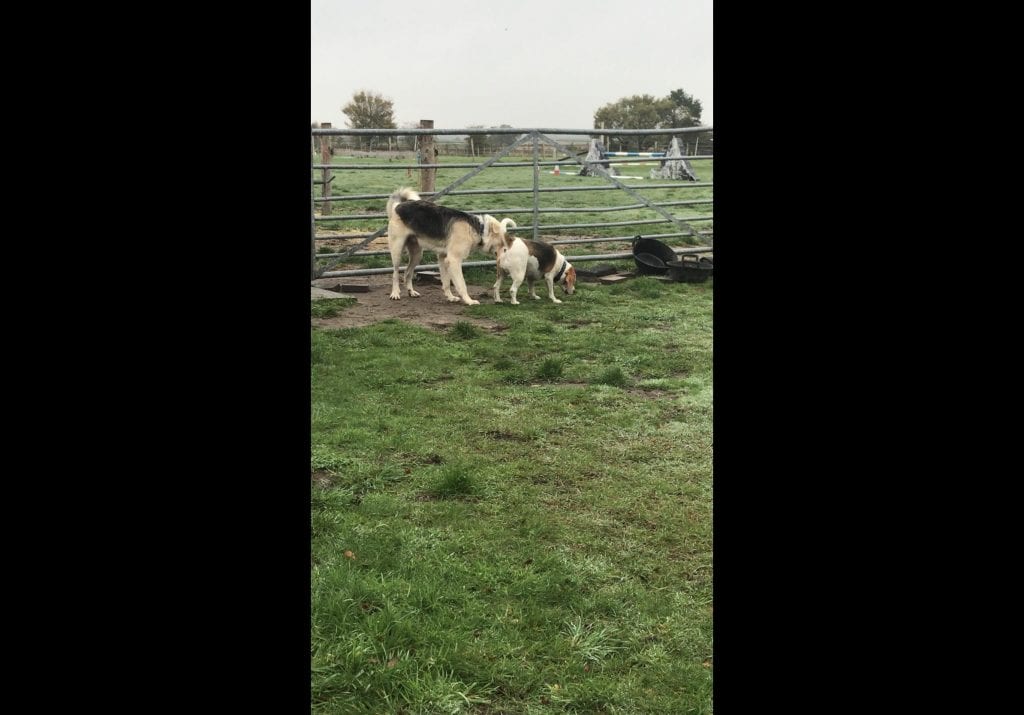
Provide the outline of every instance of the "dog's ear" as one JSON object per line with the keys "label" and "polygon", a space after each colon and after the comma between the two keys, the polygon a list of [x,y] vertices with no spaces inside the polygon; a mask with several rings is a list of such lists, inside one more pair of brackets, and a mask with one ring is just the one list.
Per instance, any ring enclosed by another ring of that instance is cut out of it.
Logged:
{"label": "dog's ear", "polygon": [[496,251],[498,246],[501,242],[501,238],[500,225],[494,217],[488,214],[485,214],[480,217],[482,222],[483,228],[481,239],[485,251],[490,252]]}

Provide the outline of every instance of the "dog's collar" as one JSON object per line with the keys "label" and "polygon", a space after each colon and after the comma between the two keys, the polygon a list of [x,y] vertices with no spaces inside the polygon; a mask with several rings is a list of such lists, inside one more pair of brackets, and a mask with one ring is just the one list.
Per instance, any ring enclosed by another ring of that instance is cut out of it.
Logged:
{"label": "dog's collar", "polygon": [[569,262],[563,257],[563,263],[560,269],[554,277],[553,277],[552,281],[555,282],[559,281],[566,268]]}

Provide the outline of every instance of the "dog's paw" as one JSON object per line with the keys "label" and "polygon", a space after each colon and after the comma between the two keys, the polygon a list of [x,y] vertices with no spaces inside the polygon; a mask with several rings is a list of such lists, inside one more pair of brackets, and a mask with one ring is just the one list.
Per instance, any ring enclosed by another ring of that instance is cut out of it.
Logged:
{"label": "dog's paw", "polygon": [[453,303],[458,302],[462,301],[461,300],[460,298],[452,294],[447,294],[446,297],[447,302]]}
{"label": "dog's paw", "polygon": [[466,305],[479,305],[481,301],[473,299],[469,299],[468,301],[464,301]]}
{"label": "dog's paw", "polygon": [[560,304],[563,302],[555,297],[554,299],[552,299],[554,303],[559,304]]}
{"label": "dog's paw", "polygon": [[540,300],[541,298],[540,296],[536,295],[531,295],[531,298],[535,300]]}
{"label": "dog's paw", "polygon": [[399,292],[392,292],[389,297],[392,300],[400,300],[401,296]]}
{"label": "dog's paw", "polygon": [[518,305],[520,304],[519,301],[515,300],[514,300],[509,304],[514,305]]}
{"label": "dog's paw", "polygon": [[504,301],[498,297],[496,297],[494,301],[496,303],[501,303]]}
{"label": "dog's paw", "polygon": [[421,294],[418,291],[411,289],[408,292],[408,293],[410,297],[420,297]]}

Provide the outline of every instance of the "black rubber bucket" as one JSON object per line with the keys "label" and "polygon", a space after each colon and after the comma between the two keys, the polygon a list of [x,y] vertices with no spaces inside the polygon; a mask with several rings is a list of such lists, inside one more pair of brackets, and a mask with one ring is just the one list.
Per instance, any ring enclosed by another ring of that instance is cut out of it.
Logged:
{"label": "black rubber bucket", "polygon": [[634,258],[640,273],[647,274],[664,274],[667,270],[665,262],[661,259],[654,255],[646,253],[634,253]]}
{"label": "black rubber bucket", "polygon": [[666,244],[654,239],[644,238],[639,235],[634,237],[632,246],[634,258],[639,273],[646,275],[664,275],[667,271],[667,264],[677,259],[673,249]]}
{"label": "black rubber bucket", "polygon": [[677,260],[671,261],[666,264],[668,276],[672,281],[695,283],[703,282],[713,275],[713,263],[710,259],[702,258],[699,260]]}

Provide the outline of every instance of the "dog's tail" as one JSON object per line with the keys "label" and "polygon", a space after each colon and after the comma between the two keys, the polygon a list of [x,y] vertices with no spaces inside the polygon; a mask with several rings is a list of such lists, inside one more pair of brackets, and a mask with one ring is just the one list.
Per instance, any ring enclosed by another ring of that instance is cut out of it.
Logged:
{"label": "dog's tail", "polygon": [[512,230],[518,226],[512,218],[505,218],[500,222],[502,227],[503,239],[506,249],[510,248],[515,239],[514,236],[509,235],[508,231],[511,226]]}
{"label": "dog's tail", "polygon": [[389,219],[393,216],[395,206],[405,201],[412,201],[421,200],[420,196],[415,190],[410,187],[404,187],[395,191],[389,198],[386,207],[387,215]]}

